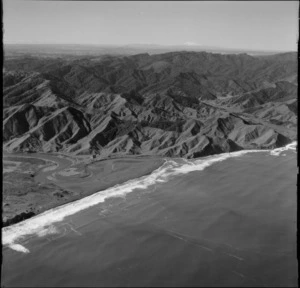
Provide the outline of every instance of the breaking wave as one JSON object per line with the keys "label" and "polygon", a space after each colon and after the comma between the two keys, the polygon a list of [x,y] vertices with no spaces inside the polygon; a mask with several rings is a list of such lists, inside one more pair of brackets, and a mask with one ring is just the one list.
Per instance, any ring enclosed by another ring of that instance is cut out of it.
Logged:
{"label": "breaking wave", "polygon": [[284,147],[274,149],[270,151],[270,154],[274,156],[279,156],[283,151],[290,150],[296,150],[297,148],[297,142],[296,141],[289,144]]}
{"label": "breaking wave", "polygon": [[130,180],[126,182],[96,193],[76,201],[51,209],[31,218],[10,226],[2,228],[2,244],[20,252],[27,253],[30,251],[19,243],[24,239],[24,237],[31,235],[42,237],[45,235],[59,233],[52,224],[63,221],[65,217],[69,216],[105,201],[107,198],[123,196],[137,189],[145,189],[152,185],[169,181],[172,177],[189,173],[195,171],[201,171],[213,164],[234,157],[241,156],[248,153],[263,152],[269,151],[271,155],[278,155],[282,152],[290,149],[295,151],[298,143],[294,142],[282,148],[278,148],[273,150],[245,150],[234,152],[220,154],[199,159],[193,159],[189,160],[180,158],[176,159],[166,159],[163,165],[148,175],[135,179]]}

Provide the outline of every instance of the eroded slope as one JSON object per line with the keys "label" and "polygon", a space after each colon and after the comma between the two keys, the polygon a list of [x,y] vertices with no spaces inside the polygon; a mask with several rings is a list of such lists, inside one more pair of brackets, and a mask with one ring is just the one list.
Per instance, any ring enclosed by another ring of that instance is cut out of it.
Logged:
{"label": "eroded slope", "polygon": [[110,155],[139,154],[184,157],[192,158],[212,154],[243,149],[273,148],[285,145],[296,139],[297,113],[297,53],[282,54],[260,57],[253,57],[246,54],[232,55],[225,55],[202,52],[172,52],[156,55],[141,54],[127,57],[80,58],[76,59],[22,57],[5,61],[3,96],[4,111],[3,128],[4,148],[11,151],[60,151],[77,154],[95,154],[105,157]]}

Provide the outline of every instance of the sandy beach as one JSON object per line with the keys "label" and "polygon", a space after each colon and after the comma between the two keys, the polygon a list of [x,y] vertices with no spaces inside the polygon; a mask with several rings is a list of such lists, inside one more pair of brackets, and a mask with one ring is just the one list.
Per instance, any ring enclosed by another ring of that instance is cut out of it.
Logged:
{"label": "sandy beach", "polygon": [[3,207],[3,214],[4,226],[10,225],[39,214],[47,210],[82,198],[128,180],[146,175],[150,173],[164,163],[163,159],[158,157],[130,157],[110,159],[95,161],[79,159],[71,156],[53,155],[44,153],[24,154],[20,153],[12,154],[5,153],[3,163],[4,188]]}
{"label": "sandy beach", "polygon": [[[296,222],[297,209],[296,204],[296,151],[277,150],[254,153],[222,155],[200,160],[170,159],[159,169],[147,176],[138,178],[50,210],[32,218],[3,229],[3,275],[2,284],[7,287],[25,286],[36,287],[83,287],[155,287],[159,286],[184,287],[297,287]],[[91,166],[101,175],[102,171],[116,170],[122,178],[126,176],[125,166],[131,165],[142,171],[143,161],[120,159],[119,160],[98,162]],[[101,178],[103,187],[110,183],[110,172],[106,178]],[[66,177],[57,173],[57,180]],[[95,183],[91,183],[91,188],[99,180],[94,176]]]}

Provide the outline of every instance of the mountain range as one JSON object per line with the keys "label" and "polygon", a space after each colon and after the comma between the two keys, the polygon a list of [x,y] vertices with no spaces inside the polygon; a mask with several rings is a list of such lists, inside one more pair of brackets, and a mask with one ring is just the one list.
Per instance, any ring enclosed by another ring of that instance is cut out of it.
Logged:
{"label": "mountain range", "polygon": [[100,54],[67,57],[54,55],[41,57],[30,54],[6,55],[4,59],[3,76],[3,148],[9,151],[34,151],[72,153],[78,155],[92,154],[101,157],[117,155],[156,155],[168,157],[179,157],[194,158],[218,153],[235,151],[245,149],[270,149],[285,145],[297,139],[297,53],[293,52],[270,55],[251,56],[245,53],[237,54],[225,54],[189,51],[178,51],[159,54],[112,55]]}

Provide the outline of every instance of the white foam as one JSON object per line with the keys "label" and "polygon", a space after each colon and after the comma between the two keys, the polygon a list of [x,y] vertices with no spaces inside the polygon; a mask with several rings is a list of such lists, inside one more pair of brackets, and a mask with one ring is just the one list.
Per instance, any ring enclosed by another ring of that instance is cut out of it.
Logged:
{"label": "white foam", "polygon": [[297,145],[297,141],[295,141],[289,144],[284,147],[274,149],[270,151],[270,154],[274,156],[278,156],[283,152],[287,150],[296,150]]}
{"label": "white foam", "polygon": [[[174,176],[189,173],[193,171],[201,171],[213,164],[228,159],[228,158],[241,156],[248,153],[265,152],[271,150],[244,150],[235,152],[220,154],[199,159],[185,160],[180,165],[174,160],[169,160],[165,159],[165,163],[150,174],[136,179],[130,180],[124,183],[96,193],[68,204],[63,205],[47,211],[31,218],[10,226],[2,228],[2,243],[17,251],[28,253],[28,249],[18,243],[26,236],[34,234],[40,237],[58,232],[57,231],[52,224],[63,221],[65,217],[69,216],[105,201],[105,199],[112,197],[119,197],[124,196],[136,189],[144,189],[159,182],[166,182]],[[295,143],[290,143],[288,149],[294,149]]]}
{"label": "white foam", "polygon": [[37,232],[38,237],[43,237],[50,234],[56,234],[58,233],[58,229],[56,228],[52,225],[46,228],[41,228],[41,230]]}
{"label": "white foam", "polygon": [[26,248],[23,246],[19,244],[11,244],[9,247],[14,250],[20,252],[25,253],[29,253],[30,251]]}

